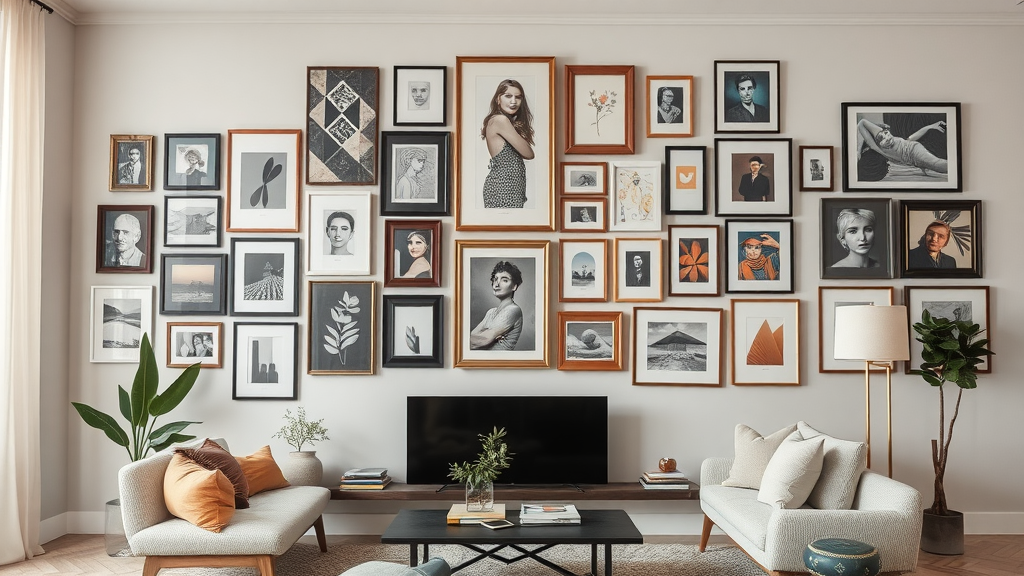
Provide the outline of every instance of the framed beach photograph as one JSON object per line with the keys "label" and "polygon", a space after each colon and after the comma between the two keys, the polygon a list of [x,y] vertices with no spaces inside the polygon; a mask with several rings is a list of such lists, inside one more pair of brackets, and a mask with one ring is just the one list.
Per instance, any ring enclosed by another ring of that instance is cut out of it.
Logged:
{"label": "framed beach photograph", "polygon": [[169,190],[220,190],[221,156],[221,133],[204,133],[202,134],[165,134],[164,141],[165,162],[164,167],[164,189]]}
{"label": "framed beach photograph", "polygon": [[[908,309],[910,337],[910,361],[904,363],[906,373],[913,369],[919,369],[922,362],[923,345],[915,339],[916,333],[913,329],[914,324],[921,321],[923,311],[927,310],[932,317],[940,317],[955,321],[968,321],[979,325],[984,332],[981,337],[990,340],[988,349],[993,349],[991,340],[989,298],[990,287],[986,286],[944,286],[938,287],[916,286],[906,286],[904,296],[904,302]],[[992,373],[992,356],[985,356],[983,362],[977,366],[977,373]]]}
{"label": "framed beach photograph", "polygon": [[663,300],[662,257],[662,240],[658,238],[614,238],[614,302],[659,302]]}
{"label": "framed beach photograph", "polygon": [[[835,360],[835,344],[836,340],[835,325],[836,308],[847,306],[862,306],[866,305],[889,306],[893,305],[894,287],[818,287],[818,334],[819,338],[818,357],[819,373],[864,373],[864,361]],[[842,338],[863,337],[864,335],[842,334]]]}
{"label": "framed beach photograph", "polygon": [[152,273],[154,205],[98,205],[97,210],[96,273]]}
{"label": "framed beach photograph", "polygon": [[375,67],[338,66],[322,67],[309,66],[307,70],[306,183],[310,185],[374,185],[377,181],[377,132],[381,123],[379,115],[379,69]]}
{"label": "framed beach photograph", "polygon": [[151,191],[153,187],[153,176],[154,172],[153,159],[154,135],[110,135],[109,190],[117,192],[122,191]]}
{"label": "framed beach photograph", "polygon": [[982,216],[980,200],[901,200],[900,206],[898,251],[900,255],[900,278],[982,278]]}
{"label": "framed beach photograph", "polygon": [[730,301],[731,335],[731,372],[733,385],[765,385],[800,386],[799,347],[799,299],[734,299]]}
{"label": "framed beach photograph", "polygon": [[298,346],[298,323],[260,323],[238,322],[234,324],[234,350],[232,400],[254,399],[297,400],[298,368],[297,356]]}
{"label": "framed beach photograph", "polygon": [[371,271],[371,259],[372,227],[377,218],[371,209],[372,196],[371,192],[357,192],[342,194],[309,192],[308,199],[307,275],[313,276],[320,275],[369,275]]}
{"label": "framed beach photograph", "polygon": [[455,230],[555,231],[554,180],[554,103],[555,57],[472,57],[458,56],[456,60],[456,138],[454,160]]}
{"label": "framed beach photograph", "polygon": [[714,65],[715,129],[715,133],[780,133],[781,97],[780,61],[776,60],[731,61],[715,61]]}
{"label": "framed beach photograph", "polygon": [[450,132],[382,132],[381,212],[386,216],[447,216],[450,210],[449,195],[451,178],[450,165]]}
{"label": "framed beach photograph", "polygon": [[456,240],[454,366],[468,368],[546,368],[550,366],[548,313],[550,240]]}
{"label": "framed beach photograph", "polygon": [[385,220],[384,245],[385,263],[384,287],[414,286],[423,287],[441,287],[442,235],[442,225],[440,220]]}
{"label": "framed beach photograph", "polygon": [[720,243],[721,225],[671,225],[669,229],[669,257],[667,271],[669,275],[669,296],[717,296],[721,294],[721,248]]}
{"label": "framed beach photograph", "polygon": [[559,302],[605,302],[609,299],[607,295],[608,273],[608,239],[562,239],[560,243],[559,298]]}
{"label": "framed beach photograph", "polygon": [[843,190],[858,192],[963,192],[963,185],[961,150],[960,103],[842,103],[843,179]]}
{"label": "framed beach photograph", "polygon": [[166,315],[225,315],[227,311],[227,254],[162,254],[161,259],[160,313]]}
{"label": "framed beach photograph", "polygon": [[203,368],[223,368],[223,323],[207,322],[167,322],[167,367],[185,368],[199,362]]}
{"label": "framed beach photograph", "polygon": [[715,183],[716,197],[715,216],[765,216],[769,215],[792,216],[792,180],[791,165],[792,139],[715,139],[715,158],[716,176]]}
{"label": "framed beach photograph", "polygon": [[389,368],[444,368],[444,330],[443,295],[383,295],[383,313],[382,366]]}
{"label": "framed beach photograph", "polygon": [[300,159],[302,130],[228,130],[228,143],[227,230],[231,232],[299,232],[299,187],[301,180]]}
{"label": "framed beach photograph", "polygon": [[566,154],[634,154],[634,66],[565,65],[566,98]]}
{"label": "framed beach photograph", "polygon": [[608,228],[607,213],[607,198],[601,197],[570,196],[562,198],[560,202],[561,225],[559,229],[563,232],[606,232]]}
{"label": "framed beach photograph", "polygon": [[376,343],[376,283],[372,281],[309,281],[308,306],[308,326],[307,373],[313,375],[371,375],[375,373]]}
{"label": "framed beach photograph", "polygon": [[720,308],[678,308],[664,307],[652,308],[638,307],[633,309],[634,326],[633,337],[633,385],[721,386],[723,381],[725,327],[724,310]]}
{"label": "framed beach photograph", "polygon": [[231,238],[231,295],[230,314],[238,316],[297,316],[299,312],[299,238],[270,239],[266,238]]}
{"label": "framed beach photograph", "polygon": [[646,137],[692,137],[694,132],[693,76],[647,76],[646,81]]}
{"label": "framed beach photograph", "polygon": [[629,231],[661,231],[661,220],[662,208],[659,204],[661,199],[661,163],[648,161],[611,162],[611,175],[613,184],[612,211],[608,230],[614,232]]}
{"label": "framed beach photograph", "polygon": [[843,279],[892,278],[894,234],[892,228],[893,220],[891,208],[893,202],[886,198],[852,198],[845,196],[834,198],[822,198],[820,210],[820,260],[821,279]]}
{"label": "framed beach photograph", "polygon": [[561,178],[561,194],[604,195],[608,194],[608,165],[604,162],[560,162],[559,167]]}
{"label": "framed beach photograph", "polygon": [[793,220],[766,220],[725,220],[726,249],[725,253],[727,278],[726,293],[794,293],[794,252]]}
{"label": "framed beach photograph", "polygon": [[708,214],[706,164],[706,146],[665,146],[663,201],[666,215],[684,214],[703,215]]}
{"label": "framed beach photograph", "polygon": [[833,169],[834,163],[832,146],[799,146],[800,191],[816,191],[825,192],[834,190],[834,176]]}
{"label": "framed beach photograph", "polygon": [[143,333],[153,334],[153,286],[92,286],[91,292],[90,335],[90,362],[99,363],[138,363]]}
{"label": "framed beach photograph", "polygon": [[558,328],[558,356],[557,369],[571,371],[616,371],[623,369],[622,330],[622,312],[594,311],[578,312],[560,311],[557,316]]}
{"label": "framed beach photograph", "polygon": [[447,122],[447,66],[399,66],[395,65],[394,70],[393,99],[393,125],[398,126],[445,126]]}
{"label": "framed beach photograph", "polygon": [[164,247],[220,247],[222,243],[222,198],[218,196],[165,196],[164,211]]}

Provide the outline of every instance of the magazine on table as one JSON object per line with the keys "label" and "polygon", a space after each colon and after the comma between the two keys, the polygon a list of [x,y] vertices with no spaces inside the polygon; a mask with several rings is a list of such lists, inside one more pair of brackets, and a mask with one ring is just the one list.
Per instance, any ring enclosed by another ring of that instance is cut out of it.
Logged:
{"label": "magazine on table", "polygon": [[521,505],[520,516],[520,525],[531,525],[554,524],[580,524],[580,515],[576,507],[571,504],[527,504],[525,503]]}

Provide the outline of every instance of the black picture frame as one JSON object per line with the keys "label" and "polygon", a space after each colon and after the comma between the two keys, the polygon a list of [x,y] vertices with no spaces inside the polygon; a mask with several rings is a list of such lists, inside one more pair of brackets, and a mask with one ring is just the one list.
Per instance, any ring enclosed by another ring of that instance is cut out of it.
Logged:
{"label": "black picture frame", "polygon": [[[382,132],[382,156],[380,197],[382,216],[424,216],[428,215],[443,216],[450,214],[451,166],[451,132],[407,132]],[[415,170],[413,163],[418,154],[426,159],[420,172],[409,175],[406,184],[406,173]],[[409,190],[423,198],[402,198]],[[427,193],[431,188],[434,194]],[[428,176],[421,176],[425,171]]]}
{"label": "black picture frame", "polygon": [[[383,300],[383,313],[382,366],[390,368],[444,368],[444,324],[443,295],[384,295]],[[429,323],[429,331],[409,332],[414,326],[398,328],[396,324],[404,322]],[[422,340],[428,332],[430,337],[429,350]],[[421,352],[413,352],[413,345],[420,347]]]}
{"label": "black picture frame", "polygon": [[233,359],[232,400],[296,400],[298,380],[298,323],[235,322],[233,330]]}
{"label": "black picture frame", "polygon": [[705,146],[665,146],[664,174],[662,179],[663,191],[663,204],[666,215],[708,215],[708,192],[707,155]]}
{"label": "black picture frame", "polygon": [[[447,66],[396,66],[394,67],[393,100],[393,125],[398,126],[447,126]],[[427,100],[421,104],[422,89],[413,84],[426,84],[428,91]]]}
{"label": "black picture frame", "polygon": [[226,279],[228,256],[224,254],[162,254],[161,259],[160,313],[166,315],[225,315],[227,308],[227,283]]}
{"label": "black picture frame", "polygon": [[300,262],[298,238],[233,238],[231,242],[230,311],[231,316],[299,316],[299,284]]}
{"label": "black picture frame", "polygon": [[[820,278],[825,279],[892,279],[894,237],[892,207],[892,200],[885,198],[844,197],[822,198],[820,205]],[[839,229],[840,219],[842,223],[848,234]]]}
{"label": "black picture frame", "polygon": [[371,375],[375,373],[376,344],[376,281],[315,281],[308,284],[308,321],[307,374],[316,375]]}
{"label": "black picture frame", "polygon": [[221,133],[195,133],[193,134],[165,134],[164,143],[164,190],[220,190],[222,157],[221,152]]}
{"label": "black picture frame", "polygon": [[[901,278],[982,278],[982,239],[983,235],[982,204],[980,200],[901,200],[900,205],[898,245]],[[929,230],[935,230],[941,233],[944,226],[938,222],[946,222],[949,236],[939,251],[939,259],[930,256],[926,238]]]}
{"label": "black picture frame", "polygon": [[[715,138],[715,216],[736,216],[753,217],[776,216],[792,216],[793,210],[792,138],[730,139]],[[755,160],[759,161],[758,178],[753,178],[753,164]]]}
{"label": "black picture frame", "polygon": [[189,196],[165,196],[164,209],[164,227],[163,246],[168,247],[222,247],[223,223],[223,197],[213,195],[191,195]]}
{"label": "black picture frame", "polygon": [[[154,205],[98,205],[97,210],[97,234],[95,267],[97,273],[151,273],[153,255]],[[115,237],[115,229],[121,231],[116,233],[131,238],[137,225],[138,235],[134,242],[120,243]]]}

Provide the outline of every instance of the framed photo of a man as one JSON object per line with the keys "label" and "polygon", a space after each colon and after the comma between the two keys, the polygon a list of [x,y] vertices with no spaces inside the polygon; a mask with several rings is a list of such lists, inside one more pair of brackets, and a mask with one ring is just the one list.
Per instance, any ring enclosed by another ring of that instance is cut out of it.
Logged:
{"label": "framed photo of a man", "polygon": [[607,302],[608,262],[608,241],[604,239],[564,239],[560,241],[559,302]]}
{"label": "framed photo of a man", "polygon": [[818,328],[819,340],[818,355],[819,373],[864,373],[864,362],[852,360],[835,360],[835,348],[836,338],[870,338],[868,334],[836,334],[835,325],[836,309],[845,306],[863,306],[867,305],[888,306],[893,305],[894,287],[818,287]]}
{"label": "framed photo of a man", "polygon": [[872,198],[849,198],[845,196],[838,198],[821,198],[820,218],[821,244],[821,279],[847,279],[892,278],[892,251],[893,241],[891,200]]}
{"label": "framed photo of a man", "polygon": [[781,124],[780,89],[780,61],[715,61],[715,133],[779,133]]}
{"label": "framed photo of a man", "polygon": [[393,105],[395,126],[445,126],[447,122],[447,66],[394,66],[394,92]]}
{"label": "framed photo of a man", "polygon": [[[911,370],[920,368],[922,361],[923,344],[915,339],[916,334],[913,330],[913,324],[921,321],[923,311],[927,310],[932,317],[940,317],[955,321],[967,321],[979,325],[984,332],[982,337],[990,340],[988,349],[992,349],[990,326],[989,293],[991,289],[987,286],[944,286],[938,287],[916,286],[905,286],[904,301],[908,310],[911,340],[910,345],[910,360],[904,363],[906,373]],[[983,362],[977,366],[977,373],[991,373],[993,356],[985,356]]]}
{"label": "framed photo of a man", "polygon": [[371,209],[371,192],[341,194],[327,193],[308,193],[307,275],[369,275],[371,271],[371,227],[376,218]]}
{"label": "framed photo of a man", "polygon": [[222,242],[222,198],[218,196],[165,196],[164,225],[164,246],[179,247],[220,247]]}
{"label": "framed photo of a man", "polygon": [[623,365],[622,334],[622,312],[594,311],[560,311],[557,318],[558,324],[558,370],[585,371],[613,371],[622,370]]}
{"label": "framed photo of a man", "polygon": [[715,139],[716,191],[715,216],[763,216],[767,215],[792,216],[792,139]]}
{"label": "framed photo of a man", "polygon": [[402,216],[449,215],[449,194],[451,173],[449,168],[450,132],[382,132],[382,142],[381,211],[384,216]]}
{"label": "framed photo of a man", "polygon": [[372,281],[344,282],[313,281],[309,283],[308,303],[309,309],[308,326],[307,373],[314,375],[371,375],[375,373],[376,343],[376,283]]}
{"label": "framed photo of a man", "polygon": [[383,311],[382,366],[390,368],[444,368],[444,322],[443,305],[444,295],[409,296],[383,295]]}
{"label": "framed photo of a man", "polygon": [[164,166],[164,189],[169,190],[220,190],[221,150],[221,134],[210,134],[166,134],[164,140],[165,161]]}
{"label": "framed photo of a man", "polygon": [[566,65],[565,70],[566,94],[566,154],[634,154],[634,65],[605,66],[601,65]]}
{"label": "framed photo of a man", "polygon": [[90,332],[90,362],[102,363],[109,362],[138,363],[141,343],[143,334],[153,334],[153,286],[93,286],[91,295]]}
{"label": "framed photo of a man", "polygon": [[663,298],[663,287],[662,240],[658,238],[614,238],[614,288],[613,297],[615,302],[660,302]]}
{"label": "framed photo of a man", "polygon": [[693,137],[693,76],[647,76],[646,97],[647,137]]}
{"label": "framed photo of a man", "polygon": [[440,220],[385,220],[385,287],[405,286],[440,287],[441,277],[441,234],[442,226]]}
{"label": "framed photo of a man", "polygon": [[343,66],[311,67],[307,68],[306,177],[307,185],[374,185],[377,181],[377,137],[380,124],[379,87],[379,69],[375,67]]}
{"label": "framed photo of a man", "polygon": [[901,200],[900,205],[900,238],[897,243],[900,254],[900,276],[906,278],[982,278],[982,222],[981,201],[939,200]]}
{"label": "framed photo of a man", "polygon": [[150,273],[152,270],[154,206],[150,205],[98,205],[96,268],[96,273]]}
{"label": "framed photo of a man", "polygon": [[167,367],[185,368],[199,362],[203,368],[221,368],[223,364],[223,323],[207,322],[187,322],[183,323],[169,322],[167,326]]}
{"label": "framed photo of a man", "polygon": [[227,230],[231,232],[299,232],[299,186],[301,179],[299,160],[301,149],[302,130],[245,130],[228,130],[228,141]]}
{"label": "framed photo of a man", "polygon": [[634,322],[633,341],[633,385],[721,386],[723,377],[725,327],[724,310],[720,308],[648,308],[638,307],[633,309]]}
{"label": "framed photo of a man", "polygon": [[298,323],[262,323],[238,322],[234,325],[234,351],[232,396],[233,400],[258,399],[297,400],[298,370],[297,352],[298,348]]}
{"label": "framed photo of a man", "polygon": [[298,316],[299,258],[299,238],[270,239],[266,238],[233,238],[231,242],[231,315],[266,316]]}
{"label": "framed photo of a man", "polygon": [[151,191],[153,187],[153,153],[154,135],[110,135],[110,144],[109,191]]}
{"label": "framed photo of a man", "polygon": [[730,348],[732,385],[763,385],[800,386],[799,339],[800,322],[799,317],[799,299],[731,299],[730,304],[731,333],[732,341]]}
{"label": "framed photo of a man", "polygon": [[725,220],[727,275],[726,293],[794,293],[794,242],[792,220]]}
{"label": "framed photo of a man", "polygon": [[166,315],[225,315],[227,310],[227,254],[162,254],[161,259],[161,284],[160,313]]}
{"label": "framed photo of a man", "polygon": [[800,175],[800,191],[816,191],[825,192],[834,190],[833,157],[833,146],[799,146]]}

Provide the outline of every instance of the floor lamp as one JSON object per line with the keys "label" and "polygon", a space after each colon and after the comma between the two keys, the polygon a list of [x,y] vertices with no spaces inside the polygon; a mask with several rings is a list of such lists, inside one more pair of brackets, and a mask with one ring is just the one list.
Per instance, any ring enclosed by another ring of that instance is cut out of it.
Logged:
{"label": "floor lamp", "polygon": [[907,310],[905,306],[886,306],[856,305],[852,306],[839,306],[835,310],[834,356],[836,360],[860,360],[865,362],[866,441],[867,447],[867,467],[871,467],[870,416],[870,371],[872,367],[886,369],[888,465],[888,475],[892,478],[891,373],[893,362],[909,360],[909,335]]}

